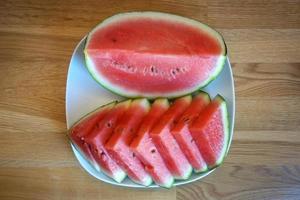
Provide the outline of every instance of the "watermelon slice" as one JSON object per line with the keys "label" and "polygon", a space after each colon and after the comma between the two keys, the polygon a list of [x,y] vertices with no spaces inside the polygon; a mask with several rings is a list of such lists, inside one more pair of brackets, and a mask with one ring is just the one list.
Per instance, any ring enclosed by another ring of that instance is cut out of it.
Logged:
{"label": "watermelon slice", "polygon": [[192,100],[191,94],[188,96],[182,97],[176,100],[166,112],[159,120],[150,132],[150,135],[157,148],[159,152],[163,158],[167,166],[173,175],[177,179],[186,179],[190,176],[192,172],[192,168],[190,164],[174,138],[171,133],[171,130],[174,124],[190,104]]}
{"label": "watermelon slice", "polygon": [[89,147],[85,140],[86,137],[90,134],[97,123],[98,121],[102,120],[109,111],[115,106],[115,102],[113,102],[106,105],[102,106],[97,109],[86,115],[73,125],[69,131],[68,130],[68,135],[71,141],[78,150],[86,157],[87,157],[90,162],[97,168],[99,167],[96,163],[93,157]]}
{"label": "watermelon slice", "polygon": [[210,100],[210,99],[207,93],[201,92],[195,96],[191,104],[183,114],[177,123],[172,130],[172,133],[182,150],[196,172],[203,172],[207,170],[208,169],[206,164],[196,144],[195,143],[194,139],[193,139],[188,127],[191,122],[196,118],[197,118],[202,110],[209,104]]}
{"label": "watermelon slice", "polygon": [[114,179],[115,181],[120,182],[126,177],[126,174],[116,163],[108,154],[104,146],[106,142],[110,137],[118,121],[126,111],[130,105],[131,100],[127,100],[119,103],[107,113],[105,117],[98,122],[91,133],[85,138],[86,143],[89,144],[90,149],[93,156],[95,160],[105,174]]}
{"label": "watermelon slice", "polygon": [[132,142],[130,146],[136,155],[142,162],[145,166],[145,170],[151,175],[156,184],[168,188],[172,186],[174,179],[172,175],[166,166],[162,158],[149,135],[151,129],[160,119],[163,114],[169,107],[169,103],[167,99],[156,99],[152,105],[151,109],[147,115],[142,122],[136,137]]}
{"label": "watermelon slice", "polygon": [[210,168],[214,168],[221,164],[225,156],[228,144],[229,138],[229,133],[228,116],[226,104],[225,100],[219,95],[201,112],[201,113],[197,119],[190,125],[190,130],[195,141],[204,159]]}
{"label": "watermelon slice", "polygon": [[150,98],[161,97],[175,97],[190,93],[207,84],[219,74],[223,67],[227,52],[225,43],[221,35],[217,32],[203,23],[190,19],[170,14],[155,12],[132,12],[115,15],[105,20],[96,27],[88,36],[84,52],[86,60],[86,65],[89,71],[96,81],[110,90],[120,95],[130,97],[139,97],[141,96]]}
{"label": "watermelon slice", "polygon": [[135,136],[141,122],[150,109],[150,104],[147,99],[138,99],[133,101],[132,101],[131,105],[118,123],[114,130],[113,134],[106,144],[105,147],[110,156],[120,165],[127,174],[134,182],[147,186],[151,184],[152,180],[149,174],[145,170],[143,165],[130,148],[129,146]]}

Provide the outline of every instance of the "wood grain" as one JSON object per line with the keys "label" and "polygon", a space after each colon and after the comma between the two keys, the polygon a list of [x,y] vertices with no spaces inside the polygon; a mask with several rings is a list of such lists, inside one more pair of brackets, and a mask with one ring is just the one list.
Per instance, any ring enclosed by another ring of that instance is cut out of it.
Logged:
{"label": "wood grain", "polygon": [[[0,199],[131,199],[183,200],[214,199],[299,199],[300,195],[300,16],[300,0],[262,0],[244,1],[170,0],[154,1],[146,0],[136,1],[132,0],[116,1],[109,0],[95,1],[85,1],[79,0],[71,1],[3,0],[0,5],[0,180]],[[226,40],[233,69],[236,88],[236,121],[234,137],[230,152],[223,165],[212,174],[200,181],[171,189],[145,190],[129,189],[112,186],[101,182],[88,175],[79,165],[72,153],[65,134],[66,129],[65,118],[65,88],[68,66],[71,54],[78,41],[93,27],[102,20],[121,11],[151,10],[174,13],[199,20],[207,23],[221,32]]]}

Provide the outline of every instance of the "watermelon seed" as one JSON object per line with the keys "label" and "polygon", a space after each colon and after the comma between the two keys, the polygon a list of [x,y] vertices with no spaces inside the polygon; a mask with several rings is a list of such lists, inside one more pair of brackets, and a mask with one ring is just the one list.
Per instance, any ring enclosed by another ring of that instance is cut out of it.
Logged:
{"label": "watermelon seed", "polygon": [[151,66],[150,69],[153,74],[154,71],[154,66]]}
{"label": "watermelon seed", "polygon": [[182,68],[181,66],[181,71],[184,72],[188,71],[187,70],[187,67],[183,66]]}
{"label": "watermelon seed", "polygon": [[110,122],[109,122],[106,124],[109,129],[111,126],[112,126]]}
{"label": "watermelon seed", "polygon": [[183,120],[183,122],[188,123],[190,120],[190,118],[186,117],[184,117]]}
{"label": "watermelon seed", "polygon": [[132,67],[134,66],[128,65],[127,68],[129,71],[129,72],[133,72],[132,73],[136,71],[136,68]]}
{"label": "watermelon seed", "polygon": [[193,139],[191,139],[191,143],[194,143],[196,141]]}
{"label": "watermelon seed", "polygon": [[176,71],[179,72],[180,72],[180,70],[177,66]]}
{"label": "watermelon seed", "polygon": [[152,148],[151,153],[155,153],[155,149],[153,149]]}
{"label": "watermelon seed", "polygon": [[104,152],[101,152],[100,154],[102,159],[105,160],[106,160],[106,156]]}
{"label": "watermelon seed", "polygon": [[135,157],[135,154],[133,152],[132,156]]}

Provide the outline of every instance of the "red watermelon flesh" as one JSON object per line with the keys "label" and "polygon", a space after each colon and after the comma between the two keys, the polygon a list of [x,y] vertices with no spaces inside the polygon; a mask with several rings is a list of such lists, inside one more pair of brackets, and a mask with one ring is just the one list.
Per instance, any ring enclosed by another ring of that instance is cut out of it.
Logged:
{"label": "red watermelon flesh", "polygon": [[87,143],[85,142],[85,138],[90,134],[97,123],[97,122],[102,120],[109,111],[114,107],[115,103],[114,101],[113,103],[111,103],[101,107],[90,113],[85,116],[71,127],[68,134],[73,144],[92,162],[95,166],[95,167],[99,167],[96,164],[89,147]]}
{"label": "red watermelon flesh", "polygon": [[174,97],[193,92],[200,87],[202,87],[212,80],[218,75],[222,68],[226,57],[226,47],[221,35],[209,27],[197,21],[174,15],[154,12],[137,12],[135,13],[127,13],[116,15],[105,20],[99,25],[89,34],[84,52],[88,69],[96,80],[105,87],[121,95],[131,97],[142,96],[151,98],[158,97]]}
{"label": "red watermelon flesh", "polygon": [[151,109],[142,122],[136,137],[132,142],[130,146],[133,151],[136,155],[142,162],[145,166],[145,170],[151,175],[156,184],[168,188],[172,186],[174,179],[172,175],[166,166],[162,158],[149,135],[151,128],[159,121],[161,117],[169,107],[169,103],[167,99],[156,99],[152,105]]}
{"label": "red watermelon flesh", "polygon": [[226,104],[225,100],[219,95],[201,112],[201,113],[197,119],[190,125],[190,130],[195,141],[204,159],[210,168],[213,168],[219,165],[223,160],[225,156],[228,144],[229,136],[228,116]]}
{"label": "red watermelon flesh", "polygon": [[195,171],[196,172],[203,172],[207,170],[207,166],[196,144],[195,143],[194,139],[193,139],[188,127],[191,122],[196,118],[197,118],[202,110],[209,104],[210,100],[210,99],[207,93],[201,92],[194,97],[192,102],[185,112],[183,114],[176,124],[172,130],[172,133],[182,150],[191,164]]}
{"label": "red watermelon flesh", "polygon": [[132,101],[131,105],[118,123],[114,130],[113,134],[106,144],[105,147],[108,153],[127,174],[134,182],[147,186],[151,184],[152,180],[149,174],[145,170],[144,166],[141,162],[136,156],[129,146],[132,140],[136,135],[136,133],[143,119],[149,111],[150,107],[148,100],[144,99],[139,99]]}
{"label": "red watermelon flesh", "polygon": [[130,105],[131,100],[127,100],[119,103],[107,113],[107,115],[97,123],[93,130],[85,139],[86,143],[90,145],[91,152],[95,160],[105,174],[114,179],[115,181],[120,182],[126,177],[126,174],[108,154],[104,146],[107,141],[113,133],[113,129],[115,128],[117,123],[126,111]]}
{"label": "red watermelon flesh", "polygon": [[191,95],[183,97],[176,100],[166,112],[159,120],[155,126],[151,129],[150,135],[153,141],[159,152],[163,158],[167,166],[173,175],[177,179],[187,179],[192,172],[192,168],[190,164],[174,138],[171,133],[171,128],[172,130],[174,124],[190,104],[192,99]]}

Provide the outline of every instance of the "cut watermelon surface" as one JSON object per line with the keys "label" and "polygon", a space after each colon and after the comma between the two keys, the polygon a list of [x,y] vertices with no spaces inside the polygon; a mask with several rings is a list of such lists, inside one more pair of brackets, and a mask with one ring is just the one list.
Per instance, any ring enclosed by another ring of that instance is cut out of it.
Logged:
{"label": "cut watermelon surface", "polygon": [[134,99],[106,105],[87,115],[80,120],[68,131],[69,137],[75,146],[93,165],[98,170],[109,176],[117,182],[122,182],[126,175],[134,182],[147,186],[151,184],[153,179],[156,184],[164,187],[169,188],[173,185],[174,179],[188,179],[194,167],[195,172],[204,172],[219,166],[224,159],[229,143],[229,126],[227,109],[225,100],[218,94],[211,103],[208,94],[199,91],[195,96],[189,95],[176,99],[170,104],[167,98],[156,99],[151,105],[147,99]]}
{"label": "cut watermelon surface", "polygon": [[89,144],[90,149],[93,156],[95,160],[105,174],[114,179],[115,181],[120,182],[126,177],[126,174],[116,163],[109,155],[104,147],[105,144],[112,134],[115,127],[117,123],[126,111],[130,105],[131,100],[127,100],[119,103],[115,105],[115,107],[110,110],[103,119],[99,120],[95,126],[93,130],[85,139],[86,143]]}
{"label": "cut watermelon surface", "polygon": [[115,106],[115,102],[112,102],[112,103],[102,106],[94,111],[88,114],[81,119],[70,128],[68,135],[72,142],[76,147],[78,149],[91,161],[93,165],[95,165],[98,169],[98,167],[93,157],[89,147],[85,140],[85,139],[92,131],[97,122],[102,120],[109,111]]}
{"label": "cut watermelon surface", "polygon": [[201,112],[201,113],[197,119],[190,125],[190,130],[195,141],[204,159],[210,168],[213,168],[219,165],[223,160],[225,156],[228,144],[229,137],[229,133],[228,116],[226,103],[224,99],[219,95]]}
{"label": "cut watermelon surface", "polygon": [[88,36],[84,50],[87,68],[96,81],[110,90],[123,96],[132,97],[139,97],[141,96],[150,98],[161,97],[175,97],[190,93],[207,84],[219,74],[223,67],[227,52],[225,44],[221,35],[211,28],[206,25],[194,20],[170,14],[154,12],[133,12],[115,15],[105,20],[94,29]]}
{"label": "cut watermelon surface", "polygon": [[182,97],[174,101],[174,102],[171,106],[164,114],[160,119],[156,125],[151,129],[150,135],[153,141],[159,152],[163,158],[167,166],[173,175],[177,179],[186,179],[190,176],[192,172],[192,168],[190,164],[174,138],[171,133],[171,130],[174,124],[190,104],[193,97],[189,96]]}
{"label": "cut watermelon surface", "polygon": [[130,106],[121,119],[114,130],[113,134],[106,144],[105,147],[110,156],[115,160],[118,165],[122,167],[127,174],[133,181],[146,186],[150,185],[152,182],[150,175],[146,172],[142,163],[136,156],[129,146],[136,134],[141,122],[148,112],[150,108],[150,103],[145,99],[136,99],[138,100],[133,100]]}
{"label": "cut watermelon surface", "polygon": [[154,144],[151,137],[150,137],[149,133],[151,129],[160,119],[160,118],[166,111],[169,107],[169,103],[167,99],[156,99],[152,105],[151,109],[142,122],[136,137],[132,142],[130,146],[133,151],[140,160],[141,160],[145,167],[145,169],[152,177],[156,184],[168,188],[172,186],[174,179],[172,175],[166,166],[160,154]]}
{"label": "cut watermelon surface", "polygon": [[196,172],[203,172],[207,170],[207,166],[189,130],[189,125],[194,119],[198,117],[202,110],[209,104],[210,100],[210,99],[207,93],[201,92],[200,93],[196,95],[193,99],[192,103],[190,105],[183,114],[176,124],[172,130],[172,133],[174,137],[178,143],[181,149],[182,150]]}

